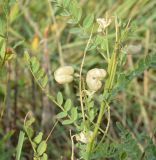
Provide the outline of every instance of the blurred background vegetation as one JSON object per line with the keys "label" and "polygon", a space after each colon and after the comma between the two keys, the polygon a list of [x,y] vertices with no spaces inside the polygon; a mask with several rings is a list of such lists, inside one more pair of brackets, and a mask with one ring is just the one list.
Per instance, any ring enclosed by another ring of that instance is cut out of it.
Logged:
{"label": "blurred background vegetation", "polygon": [[[71,25],[67,24],[67,18],[60,16],[59,8],[55,4],[47,0],[0,0],[0,52],[4,47],[2,42],[6,41],[5,61],[0,68],[0,160],[14,159],[15,148],[18,140],[19,132],[22,127],[25,116],[29,110],[32,112],[36,120],[34,127],[36,132],[43,131],[46,138],[54,124],[56,120],[55,116],[58,112],[57,108],[48,99],[37,86],[32,76],[29,72],[23,60],[24,49],[28,49],[30,54],[37,56],[49,77],[48,87],[49,93],[56,95],[60,89],[66,97],[71,97],[73,100],[76,99],[76,92],[78,84],[75,80],[69,88],[58,85],[54,80],[53,73],[57,67],[64,64],[73,66],[78,74],[82,58],[83,53],[86,43],[86,39],[71,33]],[[116,96],[111,105],[111,120],[109,133],[115,141],[119,141],[115,125],[117,121],[121,122],[125,128],[129,130],[136,139],[139,139],[140,134],[144,134],[149,136],[153,136],[153,140],[155,144],[156,114],[156,73],[153,69],[149,69],[137,78],[133,80],[127,88]],[[132,27],[132,32],[129,38],[126,42],[126,46],[139,46],[137,53],[131,47],[127,59],[126,67],[131,69],[134,63],[139,58],[151,53],[156,53],[156,0],[78,0],[83,9],[84,13],[94,13],[96,18],[105,17],[106,11],[110,17],[116,15],[121,18],[123,22],[127,22],[131,19]],[[69,130],[73,127],[62,126],[59,122],[48,142],[48,152],[49,159],[70,159],[71,149],[71,143]],[[86,73],[87,70],[96,67],[103,67],[103,61],[101,55],[95,50],[91,50],[87,55],[83,72]],[[29,143],[25,143],[23,150],[23,159],[31,159],[32,151]],[[144,146],[146,142],[142,141],[140,145]],[[105,127],[105,122],[102,126]]]}

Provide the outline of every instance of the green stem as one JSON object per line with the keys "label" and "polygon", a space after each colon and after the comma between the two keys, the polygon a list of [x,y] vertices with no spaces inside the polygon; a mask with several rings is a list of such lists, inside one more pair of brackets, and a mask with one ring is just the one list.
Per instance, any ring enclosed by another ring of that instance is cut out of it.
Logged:
{"label": "green stem", "polygon": [[94,143],[94,141],[96,137],[98,130],[100,126],[101,121],[105,110],[106,103],[103,102],[101,103],[100,112],[98,116],[98,119],[95,125],[94,131],[89,143],[88,142],[87,149],[87,159],[91,158],[90,157],[90,154],[92,150]]}
{"label": "green stem", "polygon": [[103,117],[106,106],[107,103],[109,106],[110,97],[110,93],[109,93],[113,86],[116,72],[117,64],[117,54],[119,51],[119,39],[118,35],[119,31],[117,20],[116,18],[116,41],[113,54],[112,55],[110,61],[108,65],[108,71],[107,69],[109,76],[107,80],[106,80],[103,96],[105,99],[101,104],[100,110],[97,121],[95,125],[95,126],[92,137],[90,139],[89,143],[87,145],[87,160],[91,159],[90,158],[90,155],[94,147],[94,142],[98,132],[98,130],[100,127],[101,122]]}

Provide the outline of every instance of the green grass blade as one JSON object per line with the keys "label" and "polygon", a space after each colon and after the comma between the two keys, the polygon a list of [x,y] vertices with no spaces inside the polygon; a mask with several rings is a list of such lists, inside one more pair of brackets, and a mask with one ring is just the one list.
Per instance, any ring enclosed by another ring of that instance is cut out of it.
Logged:
{"label": "green grass blade", "polygon": [[23,131],[20,131],[18,142],[18,144],[16,150],[16,160],[20,160],[21,153],[24,140],[25,134]]}

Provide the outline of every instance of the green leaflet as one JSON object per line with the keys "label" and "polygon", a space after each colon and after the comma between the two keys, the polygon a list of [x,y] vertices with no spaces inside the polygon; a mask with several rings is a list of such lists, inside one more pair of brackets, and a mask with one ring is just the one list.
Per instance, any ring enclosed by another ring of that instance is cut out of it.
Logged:
{"label": "green leaflet", "polygon": [[44,70],[42,69],[44,68],[41,68],[40,64],[36,57],[30,57],[28,53],[26,51],[24,54],[24,58],[27,63],[28,66],[34,77],[36,81],[43,90],[46,86],[48,82],[48,76],[46,75]]}
{"label": "green leaflet", "polygon": [[30,60],[31,66],[33,73],[37,73],[37,72],[39,69],[40,65],[36,57],[32,57]]}
{"label": "green leaflet", "polygon": [[25,126],[25,127],[29,127],[35,122],[35,118],[33,117],[30,118],[30,119],[26,121]]}
{"label": "green leaflet", "polygon": [[27,134],[30,138],[32,138],[34,134],[34,129],[33,131],[32,127],[27,127],[29,128],[25,127],[25,130]]}
{"label": "green leaflet", "polygon": [[46,141],[42,141],[39,145],[37,149],[37,152],[40,157],[46,150],[47,146],[47,145]]}
{"label": "green leaflet", "polygon": [[59,113],[55,116],[59,119],[65,118],[67,116],[67,112],[61,112]]}
{"label": "green leaflet", "polygon": [[82,8],[78,5],[77,1],[73,0],[70,4],[69,6],[69,10],[72,16],[72,19],[69,21],[68,22],[72,23],[76,23],[75,24],[79,22],[81,18],[82,14]]}
{"label": "green leaflet", "polygon": [[6,43],[4,38],[3,40],[0,36],[0,59],[2,59],[2,61],[5,57],[6,47]]}
{"label": "green leaflet", "polygon": [[87,15],[83,21],[83,27],[86,29],[90,27],[93,23],[94,19],[94,14],[90,14],[88,15]]}
{"label": "green leaflet", "polygon": [[59,105],[62,105],[63,103],[63,96],[61,92],[58,92],[57,97],[57,101]]}
{"label": "green leaflet", "polygon": [[48,157],[46,153],[45,152],[41,158],[41,160],[48,160]]}
{"label": "green leaflet", "polygon": [[73,34],[79,34],[83,33],[82,29],[81,29],[77,27],[73,28],[71,28],[69,32]]}
{"label": "green leaflet", "polygon": [[40,79],[40,83],[43,88],[45,88],[48,82],[48,76],[46,74],[42,79],[41,81]]}
{"label": "green leaflet", "polygon": [[78,116],[77,108],[75,107],[71,109],[71,118],[74,122],[77,118]]}
{"label": "green leaflet", "polygon": [[69,111],[71,108],[72,103],[70,99],[67,99],[65,103],[64,108],[66,111]]}
{"label": "green leaflet", "polygon": [[35,137],[33,141],[37,144],[39,144],[41,142],[43,134],[42,132],[39,132],[37,136]]}
{"label": "green leaflet", "polygon": [[64,125],[68,125],[73,123],[73,120],[72,120],[68,119],[70,120],[65,120],[61,123]]}
{"label": "green leaflet", "polygon": [[33,131],[32,125],[35,121],[35,118],[33,117],[31,117],[27,120],[25,120],[24,127],[24,129],[26,133],[29,138],[32,138],[34,134],[34,129]]}

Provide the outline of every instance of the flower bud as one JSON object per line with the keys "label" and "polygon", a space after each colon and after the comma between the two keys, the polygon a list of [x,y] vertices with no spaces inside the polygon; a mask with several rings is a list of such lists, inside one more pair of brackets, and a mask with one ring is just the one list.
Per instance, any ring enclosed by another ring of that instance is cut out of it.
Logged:
{"label": "flower bud", "polygon": [[101,80],[106,77],[106,73],[107,74],[105,70],[103,69],[94,68],[94,69],[89,70],[86,77],[86,81],[88,88],[92,91],[96,91],[100,89],[102,85],[102,84]]}
{"label": "flower bud", "polygon": [[76,135],[76,140],[81,142],[84,143],[88,143],[89,140],[93,134],[93,132],[91,131],[86,132],[88,133],[84,132],[80,132],[82,133]]}
{"label": "flower bud", "polygon": [[54,73],[54,77],[57,82],[57,83],[62,84],[64,84],[69,83],[73,81],[73,76],[74,70],[72,66],[65,66],[63,67],[59,67]]}

